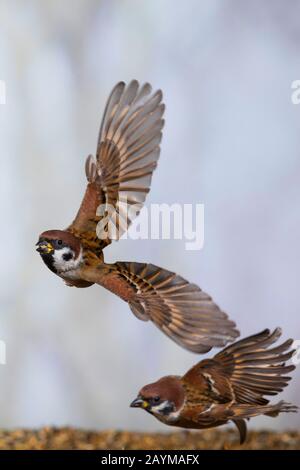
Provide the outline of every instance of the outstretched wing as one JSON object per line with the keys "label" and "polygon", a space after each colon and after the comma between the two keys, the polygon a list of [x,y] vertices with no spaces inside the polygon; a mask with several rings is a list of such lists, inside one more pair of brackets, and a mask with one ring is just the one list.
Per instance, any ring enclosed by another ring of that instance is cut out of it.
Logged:
{"label": "outstretched wing", "polygon": [[119,239],[128,228],[133,219],[138,215],[149,191],[153,172],[156,167],[160,151],[160,143],[162,135],[164,106],[161,102],[163,93],[159,90],[152,94],[150,84],[141,85],[134,79],[126,86],[124,82],[119,82],[112,91],[108,100],[100,129],[96,155],[96,160],[90,155],[86,162],[86,174],[89,182],[85,196],[79,211],[69,230],[73,232],[96,232],[102,249],[113,239]]}
{"label": "outstretched wing", "polygon": [[[232,420],[239,430],[241,444],[245,441],[247,430],[245,419],[264,414],[270,416],[276,416],[281,412],[297,411],[297,407],[281,402],[272,406],[264,395],[275,395],[281,392],[291,378],[285,375],[295,369],[295,365],[285,365],[295,352],[290,349],[293,342],[291,339],[278,346],[268,349],[281,335],[281,331],[278,327],[272,334],[268,329],[230,345],[220,352],[212,359],[203,360],[187,372],[182,379],[188,389],[197,390],[193,397],[195,404],[194,413],[191,419],[200,426],[206,426],[221,421]],[[201,407],[197,406],[197,402],[201,403],[203,396],[207,403],[207,409],[203,411]],[[199,413],[195,412],[200,409]]]}
{"label": "outstretched wing", "polygon": [[279,339],[282,333],[280,328],[276,328],[272,333],[267,329],[256,335],[251,336],[235,343],[226,348],[215,356],[215,360],[219,362],[230,378],[230,383],[233,389],[236,403],[255,404],[265,405],[270,401],[263,397],[266,395],[276,395],[286,387],[291,378],[285,375],[295,369],[295,365],[286,365],[286,362],[291,358],[295,351],[291,349],[292,339],[286,341],[280,345],[272,348],[268,348]]}
{"label": "outstretched wing", "polygon": [[102,264],[96,267],[83,268],[82,277],[87,281],[100,284],[107,288],[127,301],[133,313],[139,318],[146,321],[150,320],[169,337],[181,346],[191,351],[199,353],[205,353],[215,346],[219,347],[236,338],[239,334],[235,327],[235,323],[229,320],[227,316],[212,300],[210,296],[205,293],[197,286],[190,283],[176,274],[151,264],[139,263],[119,262],[113,265]]}
{"label": "outstretched wing", "polygon": [[230,345],[220,352],[212,359],[203,360],[191,369],[182,379],[188,382],[195,380],[205,380],[206,386],[215,397],[227,401],[233,401],[239,404],[264,405],[269,403],[264,395],[275,395],[282,391],[291,378],[285,375],[295,369],[295,365],[286,365],[286,361],[290,359],[295,351],[290,349],[293,342],[291,339],[278,346],[268,349],[281,335],[281,330],[278,328],[272,333],[267,329],[258,334],[243,339]]}

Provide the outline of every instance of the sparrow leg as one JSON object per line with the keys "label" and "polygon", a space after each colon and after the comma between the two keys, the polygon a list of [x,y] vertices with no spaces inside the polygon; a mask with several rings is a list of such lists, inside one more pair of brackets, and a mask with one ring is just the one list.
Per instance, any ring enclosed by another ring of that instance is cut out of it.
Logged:
{"label": "sparrow leg", "polygon": [[240,445],[241,445],[246,441],[247,433],[247,425],[244,419],[232,419],[232,421],[238,429],[240,437]]}

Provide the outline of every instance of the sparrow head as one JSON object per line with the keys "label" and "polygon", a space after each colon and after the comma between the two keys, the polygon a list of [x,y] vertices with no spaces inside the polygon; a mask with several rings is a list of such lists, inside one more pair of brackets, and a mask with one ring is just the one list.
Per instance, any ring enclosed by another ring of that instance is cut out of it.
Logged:
{"label": "sparrow head", "polygon": [[137,397],[130,405],[132,407],[141,408],[159,418],[163,418],[166,420],[173,420],[177,418],[184,404],[185,398],[185,392],[179,377],[175,376],[168,376],[162,378],[156,382],[145,386],[141,389]]}
{"label": "sparrow head", "polygon": [[43,260],[50,270],[57,274],[60,274],[67,271],[76,269],[80,265],[82,254],[81,245],[79,240],[73,235],[70,232],[57,230],[50,230],[42,233],[39,237],[36,250],[39,252]]}

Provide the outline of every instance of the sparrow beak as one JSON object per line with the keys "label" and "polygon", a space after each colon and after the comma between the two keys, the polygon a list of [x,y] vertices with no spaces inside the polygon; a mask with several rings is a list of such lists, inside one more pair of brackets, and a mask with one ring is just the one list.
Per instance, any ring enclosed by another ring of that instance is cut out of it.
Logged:
{"label": "sparrow beak", "polygon": [[130,405],[130,407],[137,408],[141,408],[145,409],[149,408],[149,403],[141,398],[137,397],[135,400],[134,399]]}
{"label": "sparrow beak", "polygon": [[48,254],[55,250],[54,249],[51,243],[45,241],[41,241],[36,244],[37,247],[36,250],[37,251],[42,254]]}

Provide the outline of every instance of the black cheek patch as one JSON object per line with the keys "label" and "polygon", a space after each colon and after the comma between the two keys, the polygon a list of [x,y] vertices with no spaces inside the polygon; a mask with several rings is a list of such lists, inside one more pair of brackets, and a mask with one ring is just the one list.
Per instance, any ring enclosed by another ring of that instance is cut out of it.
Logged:
{"label": "black cheek patch", "polygon": [[165,407],[162,411],[162,414],[166,416],[171,413],[174,412],[174,408],[175,409],[173,404],[170,403],[169,405]]}
{"label": "black cheek patch", "polygon": [[63,259],[66,261],[68,261],[72,259],[73,255],[70,253],[67,253],[63,254]]}

